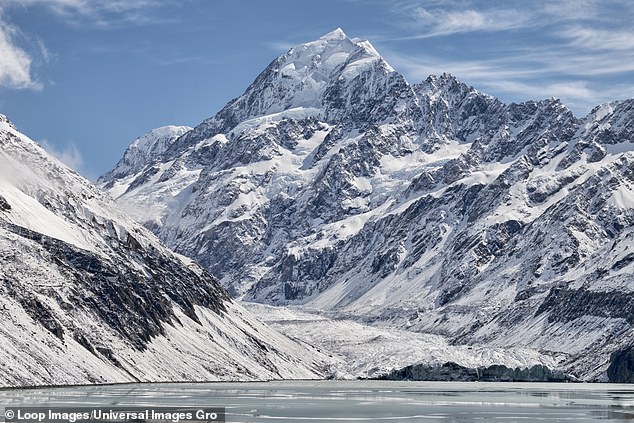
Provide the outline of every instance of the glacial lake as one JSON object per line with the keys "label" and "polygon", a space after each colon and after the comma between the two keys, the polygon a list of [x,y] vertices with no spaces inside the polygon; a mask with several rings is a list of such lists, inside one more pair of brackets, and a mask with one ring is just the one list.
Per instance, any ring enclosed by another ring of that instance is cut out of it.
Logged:
{"label": "glacial lake", "polygon": [[89,407],[143,406],[147,407],[174,406],[226,406],[227,422],[457,422],[621,422],[634,419],[634,385],[598,384],[414,382],[374,381],[279,381],[251,383],[178,383],[130,384],[98,386],[0,390],[0,413],[4,413],[4,406],[66,406]]}

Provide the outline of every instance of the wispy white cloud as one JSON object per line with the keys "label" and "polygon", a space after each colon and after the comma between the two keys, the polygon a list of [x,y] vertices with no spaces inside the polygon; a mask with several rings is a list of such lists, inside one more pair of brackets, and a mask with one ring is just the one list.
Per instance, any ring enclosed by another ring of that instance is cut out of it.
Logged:
{"label": "wispy white cloud", "polygon": [[102,28],[108,28],[122,24],[134,24],[139,25],[166,22],[165,17],[159,18],[149,12],[153,9],[165,5],[169,0],[83,0],[5,0],[9,5],[25,7],[43,7],[70,23],[79,25],[87,23]]}
{"label": "wispy white cloud", "polygon": [[450,35],[458,33],[478,31],[492,32],[512,29],[526,26],[531,21],[531,16],[512,9],[503,9],[499,8],[482,10],[468,9],[449,10],[438,8],[433,9],[422,7],[416,7],[409,13],[414,22],[409,25],[420,28],[420,33],[402,37],[398,37],[394,39],[419,39]]}
{"label": "wispy white cloud", "polygon": [[514,54],[508,54],[489,59],[458,59],[448,56],[441,57],[423,54],[416,55],[399,53],[385,48],[385,52],[391,63],[415,81],[425,78],[430,74],[449,72],[476,80],[507,80],[546,79],[555,75],[565,75],[573,77],[605,76],[620,73],[634,71],[634,61],[612,59],[607,55],[598,60],[596,55],[578,55],[571,53],[547,50],[527,52],[519,51]]}
{"label": "wispy white cloud", "polygon": [[55,55],[47,48],[45,44],[40,37],[35,39],[35,43],[38,52],[43,61],[47,63],[51,61]]}
{"label": "wispy white cloud", "polygon": [[19,33],[17,29],[4,19],[3,12],[0,7],[0,86],[18,89],[41,89],[41,85],[34,77],[32,73],[32,58],[29,53],[16,44],[16,39]]}
{"label": "wispy white cloud", "polygon": [[[473,85],[494,95],[509,99],[559,97],[579,114],[583,114],[596,104],[614,99],[634,96],[634,84],[628,83],[634,73],[634,32],[630,23],[634,17],[634,3],[621,0],[537,0],[530,2],[511,0],[497,4],[482,0],[397,0],[391,12],[398,16],[393,33],[379,40],[381,50],[392,64],[414,82],[422,80],[430,74],[448,72]],[[403,48],[402,40],[412,40],[407,49]],[[416,44],[420,40],[421,49],[412,49]]]}
{"label": "wispy white cloud", "polygon": [[414,55],[401,53],[384,48],[384,52],[389,62],[414,82],[425,78],[429,75],[447,72],[474,80],[479,80],[492,78],[497,79],[510,79],[536,77],[542,74],[542,70],[530,67],[515,66],[512,60],[496,59],[485,60],[469,59],[462,60],[423,54]]}
{"label": "wispy white cloud", "polygon": [[589,100],[593,101],[601,96],[598,91],[589,87],[588,81],[570,81],[544,84],[539,82],[535,83],[514,81],[494,80],[489,80],[484,84],[490,89],[523,95],[527,95],[531,98],[537,99],[551,97],[563,98],[576,104]]}
{"label": "wispy white cloud", "polygon": [[[529,3],[523,3],[524,7],[528,6],[528,10],[541,18],[541,23],[545,25],[562,22],[567,22],[589,19],[596,19],[600,12],[601,5],[606,5],[611,0],[561,0],[557,1],[543,0],[535,0]],[[517,7],[521,7],[521,2]]]}
{"label": "wispy white cloud", "polygon": [[193,64],[204,65],[210,65],[222,63],[219,61],[204,55],[196,55],[184,56],[174,55],[172,56],[162,56],[153,58],[153,60],[157,65],[162,66],[166,66],[189,65]]}
{"label": "wispy white cloud", "polygon": [[72,169],[78,172],[83,172],[84,163],[83,156],[75,144],[68,144],[61,148],[52,144],[47,139],[42,139],[38,141],[42,147],[51,155]]}
{"label": "wispy white cloud", "polygon": [[634,49],[634,30],[631,29],[627,30],[614,30],[600,29],[589,27],[573,26],[560,31],[560,35],[570,40],[571,45],[586,49],[606,51],[607,50],[615,50],[617,51]]}
{"label": "wispy white cloud", "polygon": [[592,54],[580,54],[573,52],[544,50],[528,52],[522,51],[487,60],[469,59],[459,59],[426,55],[408,55],[388,50],[384,52],[390,63],[403,73],[413,82],[421,81],[431,74],[446,72],[452,73],[460,79],[488,93],[508,99],[522,100],[555,97],[559,98],[581,116],[597,104],[616,99],[634,96],[634,85],[617,85],[606,82],[611,76],[634,71],[634,54],[630,55],[624,60],[623,55],[616,57],[606,53],[599,56]]}
{"label": "wispy white cloud", "polygon": [[50,52],[45,43],[39,38],[30,35],[24,36],[16,26],[9,22],[4,11],[13,8],[23,8],[42,7],[72,24],[88,23],[101,28],[110,27],[120,23],[134,24],[155,23],[155,18],[147,11],[166,3],[157,0],[4,0],[0,4],[0,86],[15,89],[27,89],[42,90],[43,84],[34,76],[33,65],[49,62],[55,54]]}
{"label": "wispy white cloud", "polygon": [[555,97],[561,99],[564,104],[574,111],[577,115],[582,116],[595,106],[615,100],[634,97],[634,87],[630,85],[617,84],[613,85],[592,81],[577,80],[563,82],[545,83],[538,81],[529,81],[525,82],[519,81],[489,80],[481,87],[490,92],[504,93],[506,97],[515,97],[519,100],[536,99]]}
{"label": "wispy white cloud", "polygon": [[401,0],[393,3],[392,12],[400,17],[397,26],[411,33],[402,37],[396,36],[393,40],[420,39],[471,32],[496,32],[527,28],[536,28],[585,20],[596,20],[604,17],[603,10],[612,7],[606,3],[619,3],[619,0],[561,0],[554,2],[549,0],[519,1],[508,1],[497,4],[480,0],[447,1],[441,0]]}
{"label": "wispy white cloud", "polygon": [[279,40],[277,41],[271,41],[266,43],[266,46],[272,50],[281,52],[285,52],[298,44],[295,42]]}

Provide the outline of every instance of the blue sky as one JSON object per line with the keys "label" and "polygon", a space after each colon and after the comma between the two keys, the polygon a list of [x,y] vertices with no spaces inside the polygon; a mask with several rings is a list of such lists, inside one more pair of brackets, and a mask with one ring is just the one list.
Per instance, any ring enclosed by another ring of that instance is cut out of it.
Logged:
{"label": "blue sky", "polygon": [[295,44],[313,40],[340,26],[349,36],[369,39],[389,63],[414,83],[433,73],[449,72],[470,85],[509,102],[557,96],[579,116],[585,115],[595,104],[634,96],[634,2],[605,0],[537,1],[353,0],[290,1],[284,0],[0,0],[0,113],[7,115],[21,130],[84,175],[93,179],[113,166],[131,140],[157,126],[173,124],[193,126],[217,112],[228,100],[240,95],[269,62]]}

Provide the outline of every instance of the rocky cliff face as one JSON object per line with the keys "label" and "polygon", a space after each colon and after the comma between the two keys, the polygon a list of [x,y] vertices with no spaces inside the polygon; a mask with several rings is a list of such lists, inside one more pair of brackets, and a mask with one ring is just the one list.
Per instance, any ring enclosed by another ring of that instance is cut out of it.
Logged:
{"label": "rocky cliff face", "polygon": [[49,156],[35,143],[17,131],[5,117],[0,116],[0,386],[47,385],[138,381],[239,380],[321,376],[327,361],[323,356],[269,329],[232,301],[216,279],[191,261],[168,250],[149,231],[125,216],[108,197],[88,182]]}
{"label": "rocky cliff face", "polygon": [[221,280],[234,296],[272,304],[304,304],[370,321],[448,336],[453,342],[506,346],[526,346],[563,357],[565,367],[585,378],[603,378],[611,351],[631,341],[631,325],[627,304],[634,288],[631,284],[631,227],[634,202],[631,171],[634,147],[634,100],[602,105],[580,120],[556,99],[505,104],[443,73],[413,86],[385,62],[368,42],[349,38],[339,30],[310,43],[300,45],[273,61],[245,92],[214,116],[174,141],[162,155],[148,158],[140,170],[100,180],[121,205],[175,250],[196,260]]}

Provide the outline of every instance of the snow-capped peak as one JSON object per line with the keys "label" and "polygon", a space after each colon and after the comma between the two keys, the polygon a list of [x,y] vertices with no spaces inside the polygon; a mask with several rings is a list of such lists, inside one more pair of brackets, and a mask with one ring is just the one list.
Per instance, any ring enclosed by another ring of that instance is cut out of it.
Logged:
{"label": "snow-capped peak", "polygon": [[150,130],[149,132],[138,138],[127,148],[122,159],[117,164],[107,176],[111,174],[115,176],[127,174],[143,167],[150,162],[156,159],[177,139],[182,135],[191,130],[193,128],[186,126],[179,126],[169,125]]}
{"label": "snow-capped peak", "polygon": [[349,45],[351,44],[357,47],[361,47],[363,51],[371,56],[375,56],[377,58],[383,58],[380,54],[376,49],[367,39],[355,38],[349,38],[341,28],[338,28],[318,38],[320,39],[315,42],[324,41],[331,43],[342,41]]}
{"label": "snow-capped peak", "polygon": [[348,38],[344,31],[340,28],[336,28],[336,29],[320,37],[321,40],[342,40]]}
{"label": "snow-capped peak", "polygon": [[[231,102],[215,116],[206,120],[186,136],[185,140],[211,137],[229,130],[237,124],[246,120],[278,113],[291,109],[307,108],[320,109],[328,121],[334,116],[341,118],[347,114],[349,119],[355,119],[367,113],[357,111],[381,101],[388,95],[393,84],[405,85],[404,77],[397,74],[368,41],[350,38],[339,28],[313,41],[297,45],[271,63],[246,90],[243,95]],[[191,144],[188,140],[180,147],[187,148]]]}
{"label": "snow-capped peak", "polygon": [[130,146],[131,149],[137,149],[146,151],[154,148],[158,142],[164,139],[171,140],[190,130],[192,127],[184,126],[180,126],[169,125],[156,128],[151,130],[147,133],[136,139]]}
{"label": "snow-capped peak", "polygon": [[[339,28],[313,41],[298,45],[290,50],[281,60],[280,72],[284,76],[299,79],[304,82],[308,79],[314,82],[327,81],[337,70],[345,73],[351,69],[355,69],[361,64],[383,59],[369,42],[357,39],[352,40]],[[354,72],[355,77],[359,72]]]}

